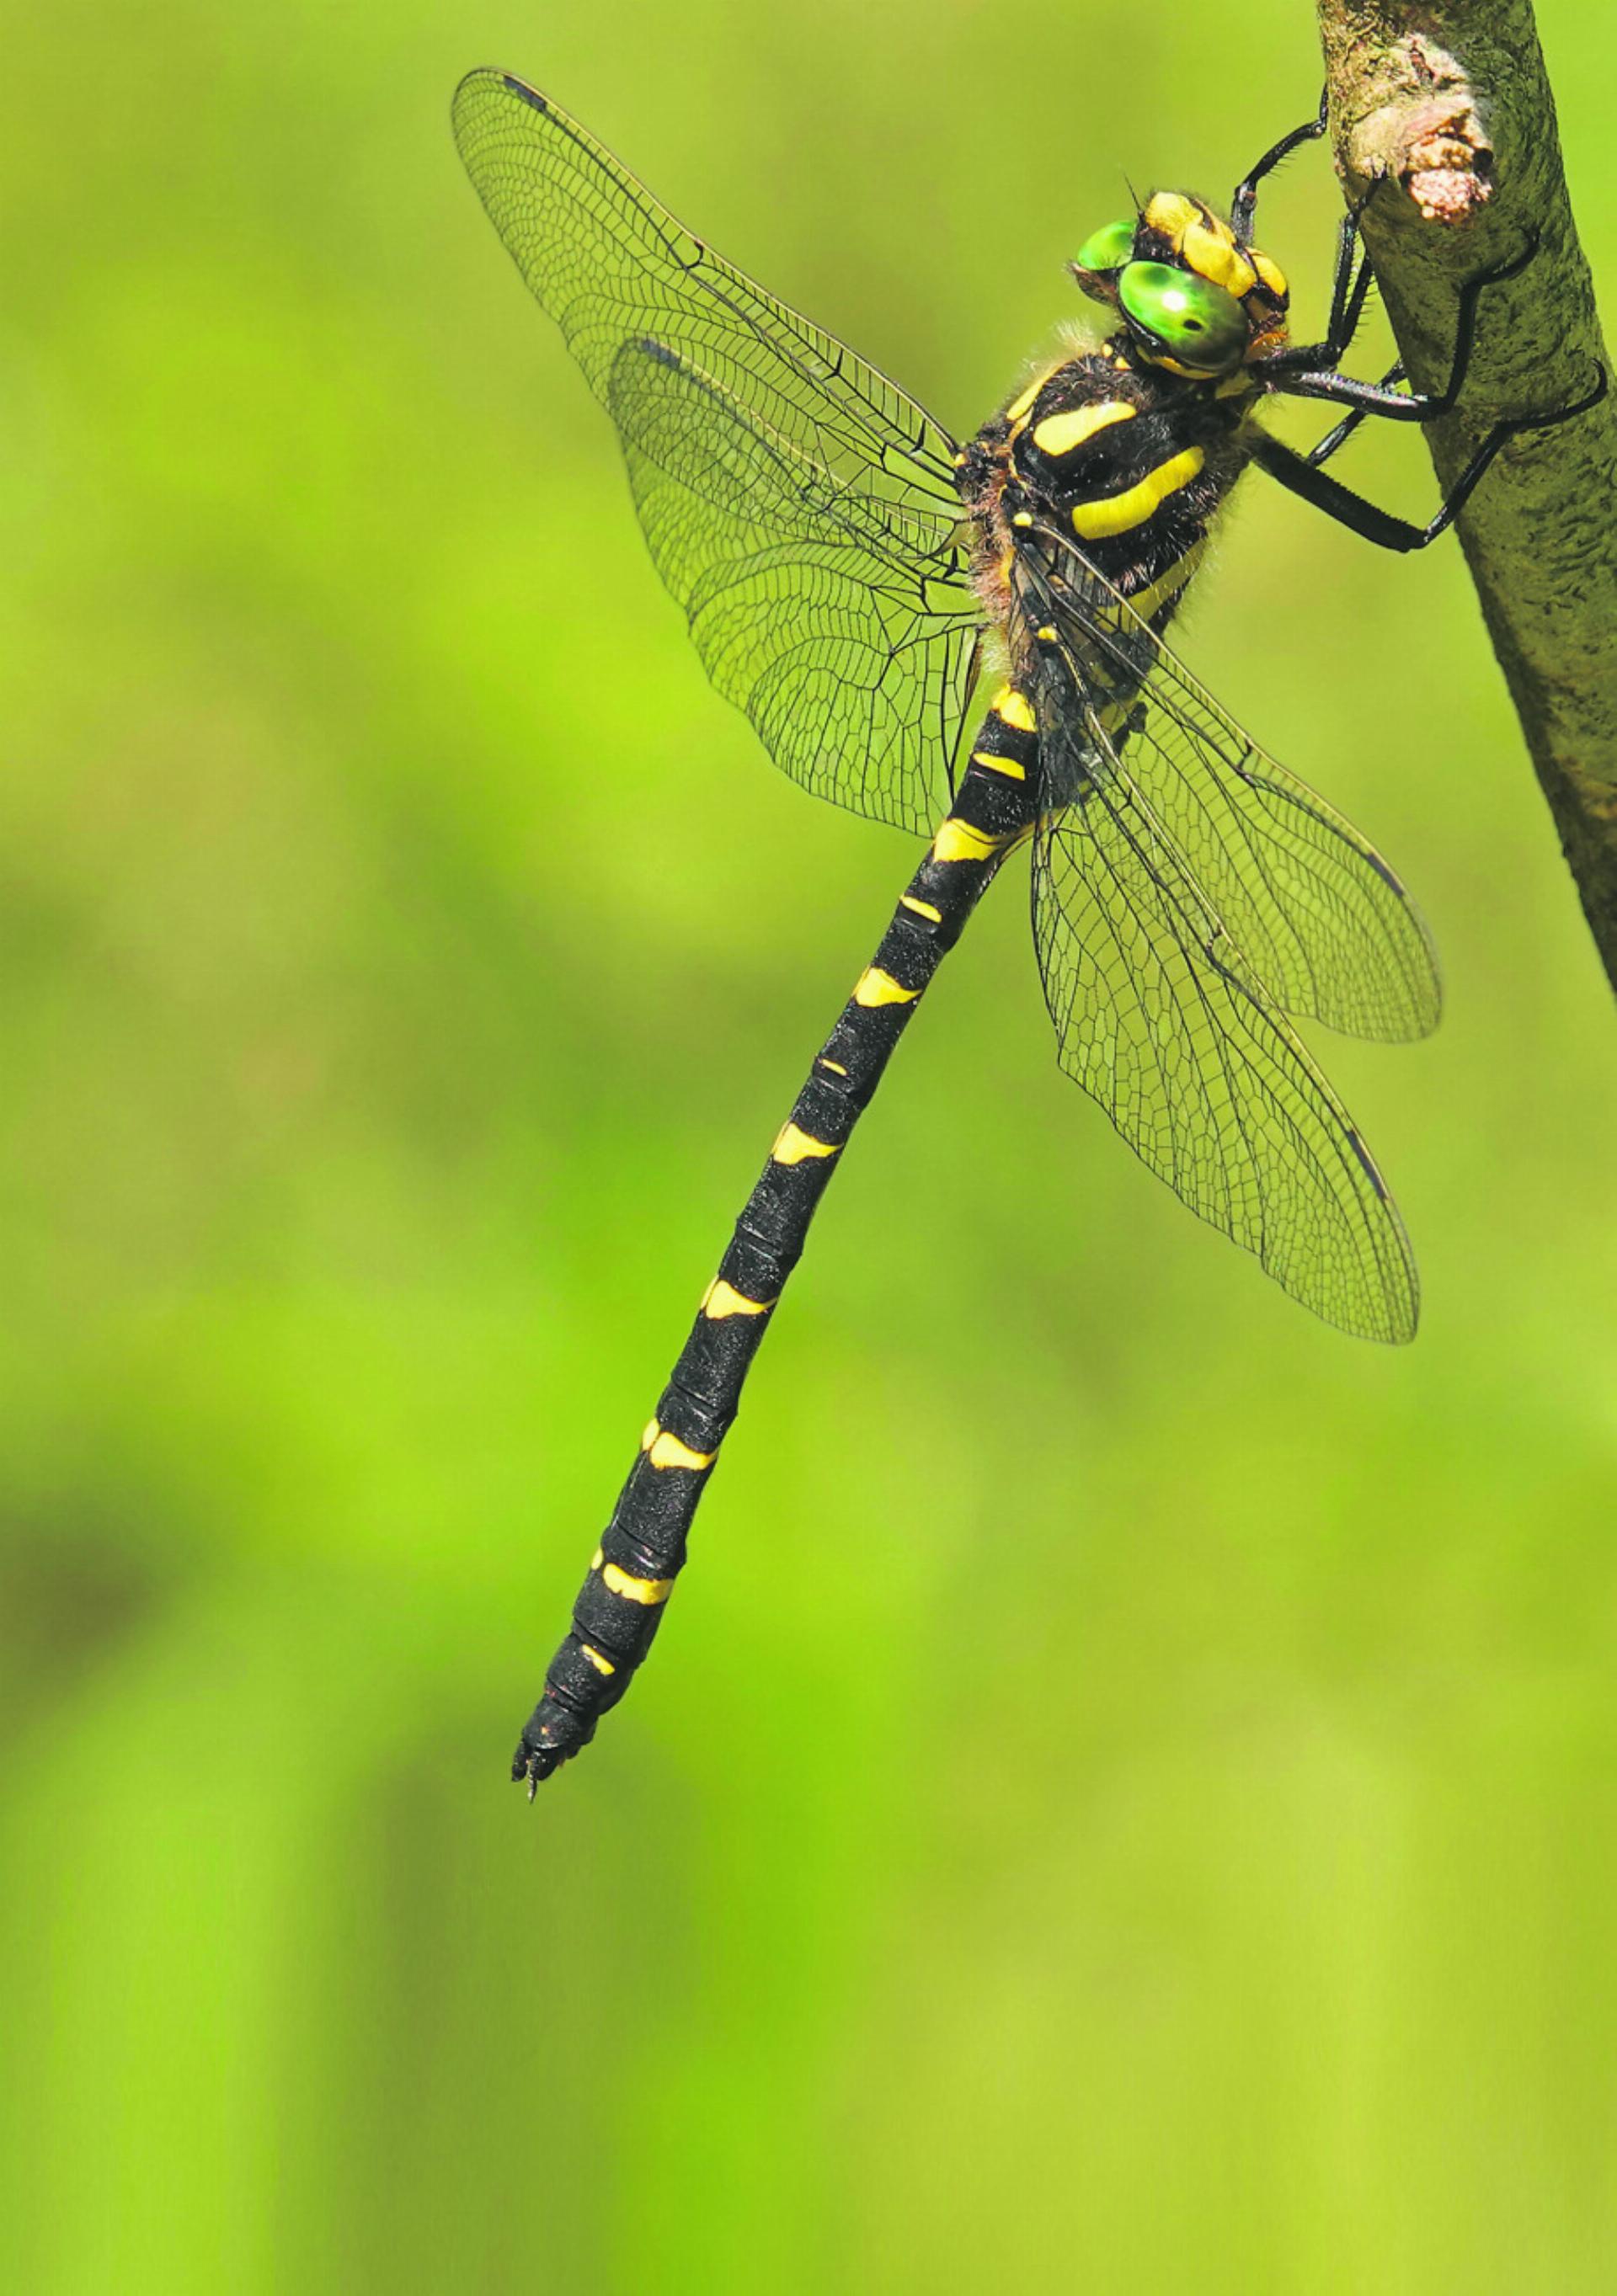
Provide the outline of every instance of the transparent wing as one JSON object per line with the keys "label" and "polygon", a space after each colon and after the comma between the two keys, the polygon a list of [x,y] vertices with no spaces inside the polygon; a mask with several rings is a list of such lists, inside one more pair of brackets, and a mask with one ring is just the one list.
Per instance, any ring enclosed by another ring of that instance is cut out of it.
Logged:
{"label": "transparent wing", "polygon": [[1047,529],[1040,535],[1041,554],[1023,563],[1041,618],[1062,630],[1071,670],[1100,701],[1114,694],[1109,771],[1136,795],[1223,927],[1227,960],[1252,989],[1286,1012],[1361,1037],[1403,1041],[1429,1033],[1440,1016],[1441,994],[1434,949],[1423,918],[1390,865],[1339,812],[1259,748],[1067,539]]}
{"label": "transparent wing", "polygon": [[1097,712],[1089,710],[1081,738],[1096,759],[1079,796],[1042,818],[1033,843],[1034,938],[1063,1069],[1103,1106],[1126,1140],[1192,1210],[1254,1254],[1283,1288],[1325,1319],[1358,1335],[1398,1342],[1413,1336],[1419,1299],[1414,1262],[1395,1205],[1351,1119],[1235,945],[1174,840],[1115,758]]}
{"label": "transparent wing", "polygon": [[749,714],[777,764],[805,786],[858,812],[918,832],[931,825],[946,797],[973,679],[980,622],[956,540],[963,512],[952,482],[954,442],[918,405],[844,346],[781,304],[686,233],[591,136],[539,93],[488,69],[470,74],[455,98],[455,136],[473,184],[529,288],[554,318],[621,435],[636,502],[661,576],[685,610],[703,661],[718,690]]}
{"label": "transparent wing", "polygon": [[974,676],[979,621],[954,573],[953,549],[918,545],[906,509],[833,484],[824,467],[767,438],[717,386],[668,348],[625,344],[613,366],[606,400],[621,433],[636,504],[658,570],[684,608],[702,662],[718,691],[746,711],[776,763],[810,791],[918,833],[933,824],[950,788],[950,771]]}

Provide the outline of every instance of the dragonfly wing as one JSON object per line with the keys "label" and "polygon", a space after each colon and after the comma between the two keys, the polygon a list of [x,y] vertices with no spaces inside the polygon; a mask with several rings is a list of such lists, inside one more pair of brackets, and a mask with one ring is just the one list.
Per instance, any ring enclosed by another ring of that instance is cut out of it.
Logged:
{"label": "dragonfly wing", "polygon": [[658,570],[685,610],[701,658],[718,691],[747,712],[776,764],[812,792],[920,834],[947,803],[952,765],[974,678],[980,621],[952,578],[955,549],[900,530],[896,507],[832,486],[824,467],[767,439],[715,384],[662,348],[630,344],[620,351],[607,399],[621,434],[636,504]]}
{"label": "dragonfly wing", "polygon": [[923,410],[874,368],[766,292],[688,233],[598,144],[546,98],[504,73],[480,70],[456,92],[454,128],[464,164],[501,237],[537,299],[554,317],[620,433],[636,504],[661,576],[685,611],[704,663],[721,693],[747,711],[776,762],[801,784],[856,811],[920,832],[945,801],[973,679],[980,623],[956,540],[963,512],[952,483],[954,442]]}
{"label": "dragonfly wing", "polygon": [[1256,745],[1121,597],[1064,538],[1052,535],[1031,578],[1046,589],[1039,613],[1062,629],[1075,683],[1105,685],[1108,673],[1133,698],[1112,736],[1123,772],[1223,924],[1227,964],[1284,1011],[1361,1037],[1405,1041],[1433,1029],[1442,1002],[1435,954],[1425,922],[1395,873],[1362,835],[1326,801]]}
{"label": "dragonfly wing", "polygon": [[1100,765],[1084,797],[1043,817],[1033,843],[1035,942],[1063,1069],[1100,1103],[1128,1143],[1194,1212],[1253,1253],[1284,1289],[1328,1322],[1359,1335],[1396,1342],[1413,1336],[1419,1302],[1415,1265],[1398,1211],[1351,1119],[1275,1004],[1253,980],[1176,844],[1121,769],[1110,770],[1099,719],[1089,723]]}

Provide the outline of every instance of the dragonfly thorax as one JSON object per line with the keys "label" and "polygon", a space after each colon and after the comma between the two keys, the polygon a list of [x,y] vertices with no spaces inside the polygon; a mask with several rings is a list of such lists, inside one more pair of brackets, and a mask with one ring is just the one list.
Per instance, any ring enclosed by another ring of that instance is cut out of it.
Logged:
{"label": "dragonfly thorax", "polygon": [[1137,359],[1121,338],[1047,368],[976,436],[962,461],[960,489],[978,530],[973,576],[985,612],[1004,635],[1013,660],[1030,656],[1044,615],[1038,603],[1046,585],[1074,562],[1132,600],[1145,618],[1164,627],[1195,564],[1211,522],[1248,457],[1244,425],[1251,397],[1174,378]]}

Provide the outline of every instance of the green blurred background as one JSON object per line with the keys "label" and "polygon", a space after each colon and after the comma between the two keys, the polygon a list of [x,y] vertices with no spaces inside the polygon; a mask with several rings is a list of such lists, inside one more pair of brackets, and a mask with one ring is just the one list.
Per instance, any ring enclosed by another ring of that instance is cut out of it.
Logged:
{"label": "green blurred background", "polygon": [[[722,248],[970,428],[1074,302],[1061,263],[1132,178],[1224,188],[1316,98],[1307,8],[1248,0],[1205,19],[1112,4],[461,5],[89,8],[69,0],[8,33],[0,357],[4,1406],[1,2278],[56,2292],[1608,2292],[1617,2280],[1616,1390],[1612,1177],[1617,1071],[1610,1004],[1453,546],[1393,563],[1252,481],[1184,645],[1255,730],[1386,844],[1435,921],[1451,993],[1441,1035],[1414,1050],[1327,1045],[1328,1062],[1397,1182],[1427,1283],[1418,1344],[1384,1353],[1318,1327],[1148,1178],[1055,1067],[1016,890],[990,901],[873,1111],[762,1363],[655,1662],[589,1756],[525,1809],[504,1769],[599,1527],[737,1204],[912,860],[906,842],[804,799],[712,696],[642,552],[609,430],[461,177],[446,119],[458,73],[496,61],[549,87]],[[1588,0],[1544,11],[1577,209],[1596,257],[1617,229],[1616,20]],[[1266,201],[1266,234],[1319,316],[1337,195],[1316,153]],[[1419,442],[1366,439],[1354,473],[1406,509],[1432,498]]]}

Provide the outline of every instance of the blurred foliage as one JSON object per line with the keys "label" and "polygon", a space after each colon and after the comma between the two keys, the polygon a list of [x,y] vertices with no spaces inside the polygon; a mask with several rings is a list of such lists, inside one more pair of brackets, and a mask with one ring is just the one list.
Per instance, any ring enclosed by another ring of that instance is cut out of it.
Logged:
{"label": "blurred foliage", "polygon": [[[1096,0],[1018,12],[949,0],[807,8],[341,4],[89,11],[70,0],[9,32],[0,346],[4,1250],[0,1710],[6,1729],[0,2021],[10,2044],[0,2237],[5,2285],[62,2296],[195,2292],[960,2292],[1006,2288],[1581,2296],[1617,2273],[1613,1139],[1617,1088],[1610,1009],[1454,548],[1392,564],[1252,481],[1185,632],[1186,651],[1258,732],[1387,845],[1436,922],[1452,1006],[1432,1045],[1326,1054],[1399,1186],[1428,1286],[1422,1339],[1393,1356],[1316,1327],[1147,1177],[1054,1067],[1015,890],[988,904],[839,1179],[702,1521],[698,1562],[634,1701],[529,1814],[503,1773],[587,1553],[737,1201],[910,862],[906,845],[802,799],[710,695],[642,554],[608,430],[458,176],[445,112],[460,70],[492,60],[549,86],[714,241],[969,428],[1074,302],[1061,263],[1132,178],[1224,187],[1316,98],[1307,10],[1241,0],[1213,23]],[[1575,201],[1597,258],[1617,225],[1608,11],[1545,7]],[[1317,154],[1265,199],[1265,233],[1319,311],[1336,194]],[[1356,446],[1359,482],[1410,509],[1432,498],[1416,441]]]}

